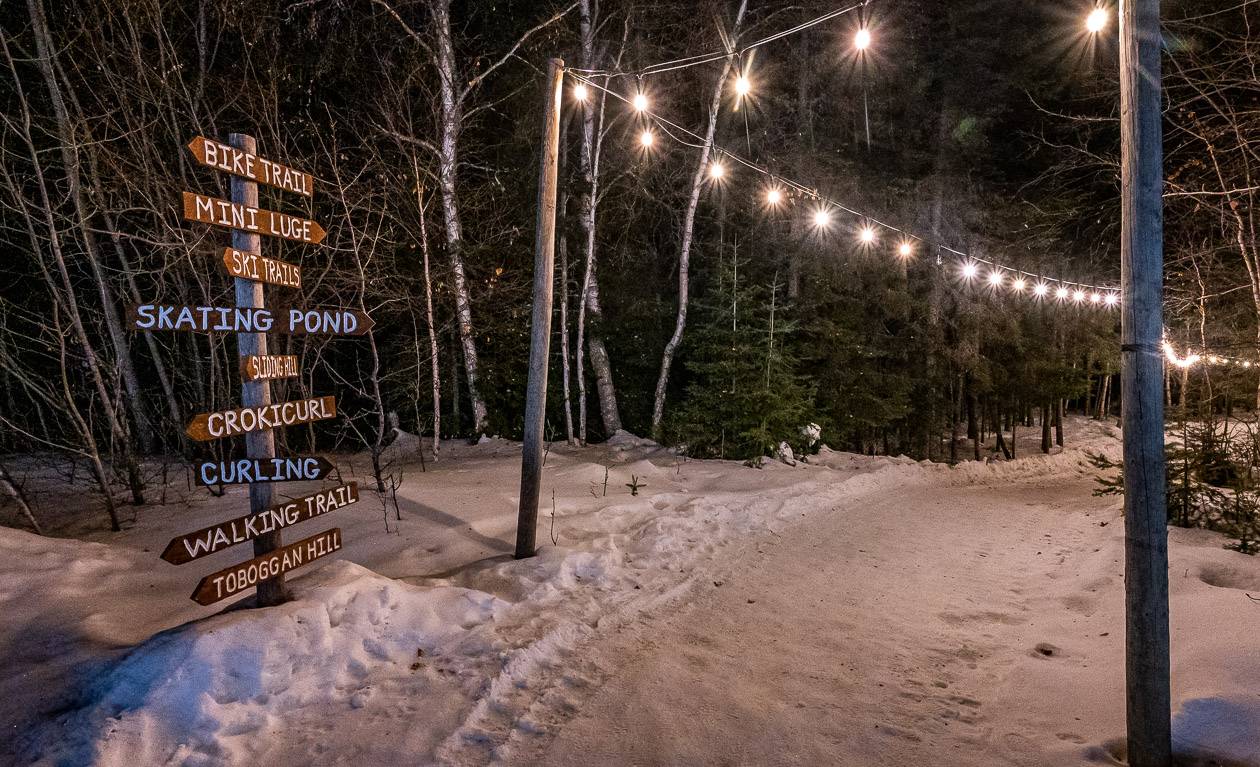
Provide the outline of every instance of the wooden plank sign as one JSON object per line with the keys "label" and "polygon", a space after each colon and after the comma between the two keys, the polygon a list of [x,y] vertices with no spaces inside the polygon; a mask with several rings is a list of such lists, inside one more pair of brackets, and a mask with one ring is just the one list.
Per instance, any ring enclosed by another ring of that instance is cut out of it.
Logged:
{"label": "wooden plank sign", "polygon": [[218,198],[183,191],[183,219],[254,233],[268,235],[305,243],[317,244],[323,240],[326,233],[316,222],[287,214],[258,208]]}
{"label": "wooden plank sign", "polygon": [[275,380],[296,377],[301,373],[297,355],[247,355],[241,358],[240,369],[243,380],[248,381]]}
{"label": "wooden plank sign", "polygon": [[231,248],[223,248],[221,261],[227,274],[234,277],[285,287],[301,288],[301,268],[292,264]]}
{"label": "wooden plank sign", "polygon": [[150,331],[173,331],[259,333],[272,332],[295,335],[340,335],[363,336],[376,325],[369,315],[356,310],[337,308],[304,309],[165,305],[161,304],[137,304],[128,308],[128,322],[132,329]]}
{"label": "wooden plank sign", "polygon": [[313,193],[313,176],[220,142],[197,135],[187,146],[198,162],[206,166],[284,190],[311,197]]}
{"label": "wooden plank sign", "polygon": [[314,398],[200,414],[193,417],[186,428],[187,436],[198,441],[206,441],[256,431],[278,428],[333,418],[337,415],[334,396],[323,396]]}
{"label": "wooden plank sign", "polygon": [[359,498],[357,483],[352,482],[272,506],[261,512],[234,519],[174,538],[167,545],[160,558],[175,565],[181,565],[269,533],[292,526],[358,502]]}
{"label": "wooden plank sign", "polygon": [[341,550],[341,529],[334,528],[209,575],[202,578],[190,598],[202,605],[209,605],[242,592],[257,585],[261,581],[277,576]]}
{"label": "wooden plank sign", "polygon": [[221,462],[208,461],[197,464],[195,480],[198,485],[209,486],[263,482],[306,481],[323,479],[336,467],[324,457],[308,456],[292,456],[283,458],[255,459],[247,458]]}

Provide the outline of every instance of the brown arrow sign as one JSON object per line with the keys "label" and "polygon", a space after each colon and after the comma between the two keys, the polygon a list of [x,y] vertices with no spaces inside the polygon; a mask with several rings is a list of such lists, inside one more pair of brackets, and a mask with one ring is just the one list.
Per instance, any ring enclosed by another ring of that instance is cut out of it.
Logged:
{"label": "brown arrow sign", "polygon": [[183,216],[185,220],[196,221],[226,228],[273,236],[305,243],[317,244],[323,240],[326,233],[316,222],[287,214],[253,207],[218,198],[183,191]]}
{"label": "brown arrow sign", "polygon": [[234,277],[290,288],[301,288],[301,268],[285,262],[255,254],[247,253],[231,248],[223,248],[221,262],[227,274]]}
{"label": "brown arrow sign", "polygon": [[209,486],[263,482],[307,481],[323,479],[336,467],[324,457],[308,456],[291,456],[282,458],[238,459],[227,461],[210,461],[197,463],[194,479],[198,485]]}
{"label": "brown arrow sign", "polygon": [[340,528],[335,528],[279,548],[274,551],[203,577],[190,598],[202,605],[209,605],[242,592],[255,586],[262,581],[292,570],[340,550],[342,546]]}
{"label": "brown arrow sign", "polygon": [[271,332],[296,335],[318,334],[358,336],[364,335],[372,329],[375,323],[367,314],[356,310],[337,308],[305,309],[284,307],[266,308],[168,305],[161,304],[140,304],[129,306],[127,316],[130,327],[134,330],[257,333]]}
{"label": "brown arrow sign", "polygon": [[193,417],[186,428],[187,435],[196,441],[206,441],[250,432],[289,426],[332,418],[336,416],[335,398],[331,396],[320,397],[261,406],[199,414]]}
{"label": "brown arrow sign", "polygon": [[163,560],[176,565],[181,565],[281,529],[289,527],[358,502],[359,498],[357,483],[352,482],[275,505],[258,513],[237,518],[174,538],[167,545],[161,556]]}
{"label": "brown arrow sign", "polygon": [[248,355],[241,358],[240,367],[242,378],[247,381],[275,380],[296,377],[300,374],[299,358],[295,355]]}
{"label": "brown arrow sign", "polygon": [[199,136],[186,145],[198,162],[206,166],[278,188],[310,197],[313,193],[313,176],[211,139]]}

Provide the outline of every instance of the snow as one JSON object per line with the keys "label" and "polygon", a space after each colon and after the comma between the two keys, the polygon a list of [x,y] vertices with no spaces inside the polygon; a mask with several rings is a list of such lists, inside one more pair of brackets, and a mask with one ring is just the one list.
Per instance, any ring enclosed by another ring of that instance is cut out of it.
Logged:
{"label": "snow", "polygon": [[[1123,728],[1123,526],[1116,498],[1095,498],[1087,452],[1120,453],[1115,427],[1081,420],[1069,423],[1069,449],[1040,456],[1032,429],[1021,437],[1018,460],[943,465],[822,450],[798,466],[688,460],[628,433],[592,449],[552,445],[545,468],[537,558],[511,561],[520,446],[492,438],[477,445],[443,444],[441,461],[420,471],[416,438],[401,434],[389,454],[403,474],[397,522],[358,476],[364,500],[294,538],[336,523],[347,545],[333,560],[299,571],[293,602],[266,610],[201,608],[186,598],[199,576],[244,557],[232,550],[177,568],[156,559],[167,537],[239,513],[243,492],[215,499],[171,485],[171,504],[142,508],[128,530],[87,541],[44,538],[0,527],[0,645],[9,648],[0,685],[0,721],[12,723],[11,750],[38,765],[227,765],[264,763],[591,764],[591,754],[634,754],[651,763],[694,753],[697,762],[792,763],[909,763],[950,753],[962,764],[1067,764],[1110,759]],[[1203,531],[1173,530],[1171,536],[1178,748],[1260,765],[1260,661],[1251,650],[1260,614],[1244,590],[1260,590],[1260,562],[1222,548],[1223,538]],[[796,739],[764,762],[752,743],[765,731]],[[335,458],[348,480],[365,458]]]}

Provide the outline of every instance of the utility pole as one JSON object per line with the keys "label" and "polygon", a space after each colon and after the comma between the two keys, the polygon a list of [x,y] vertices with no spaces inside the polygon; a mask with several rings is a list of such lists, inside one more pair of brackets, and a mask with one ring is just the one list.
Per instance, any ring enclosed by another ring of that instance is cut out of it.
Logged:
{"label": "utility pole", "polygon": [[[262,309],[266,305],[263,283],[237,277],[234,281],[236,306]],[[275,457],[274,431],[269,428],[245,434],[246,456],[252,459],[269,459]],[[257,603],[259,607],[276,605],[285,601],[284,575],[280,573],[257,584]],[[259,407],[271,404],[271,383],[266,379],[254,381],[242,380],[242,406]],[[233,175],[230,184],[232,202],[256,208],[260,204],[257,182]],[[239,357],[268,354],[266,333],[238,333],[237,337]],[[251,515],[270,508],[273,498],[272,483],[256,482],[249,485]],[[259,234],[233,229],[231,237],[233,248],[244,253],[261,254],[261,239]],[[253,542],[255,556],[261,556],[282,547],[281,533],[279,529],[256,537]],[[231,133],[228,140],[232,147],[251,154],[257,154],[255,137],[243,134]]]}
{"label": "utility pole", "polygon": [[544,445],[544,432],[553,292],[554,256],[557,199],[561,96],[563,75],[563,61],[553,57],[548,64],[546,88],[544,92],[543,149],[541,158],[536,229],[534,282],[531,338],[523,445],[521,484],[515,557],[519,559],[534,556]]}
{"label": "utility pole", "polygon": [[1126,679],[1128,764],[1132,767],[1171,767],[1171,717],[1167,527],[1165,487],[1164,416],[1162,334],[1163,267],[1161,58],[1160,0],[1120,0],[1120,53],[1122,169],[1122,408],[1125,491]]}

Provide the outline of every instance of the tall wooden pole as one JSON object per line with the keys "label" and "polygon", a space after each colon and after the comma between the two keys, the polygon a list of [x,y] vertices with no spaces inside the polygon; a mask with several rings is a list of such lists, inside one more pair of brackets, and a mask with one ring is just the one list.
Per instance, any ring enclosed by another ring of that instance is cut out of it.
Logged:
{"label": "tall wooden pole", "polygon": [[[236,277],[235,282],[235,298],[237,307],[262,308],[265,304],[264,287],[262,283]],[[274,434],[272,430],[261,430],[245,434],[247,458],[269,459],[275,457]],[[261,581],[257,587],[257,605],[272,606],[285,601],[284,575],[280,574],[272,578]],[[259,205],[258,187],[256,182],[233,175],[230,182],[231,198],[233,202],[255,207]],[[267,405],[271,403],[270,381],[242,381],[242,405],[248,407]],[[237,337],[239,356],[267,355],[267,338],[265,333],[239,333]],[[272,506],[272,484],[263,482],[250,484],[250,513],[256,514]],[[238,230],[232,230],[232,247],[246,253],[261,254],[260,235]],[[255,555],[260,556],[282,547],[281,532],[277,530],[255,538],[253,542]],[[229,135],[230,146],[256,155],[256,140],[251,136],[233,133]]]}
{"label": "tall wooden pole", "polygon": [[1128,764],[1132,767],[1169,767],[1171,763],[1171,710],[1169,644],[1167,522],[1165,490],[1164,416],[1162,334],[1163,263],[1161,65],[1161,38],[1159,0],[1120,0],[1120,47],[1122,170],[1122,402],[1126,551],[1126,647]]}
{"label": "tall wooden pole", "polygon": [[535,250],[535,262],[531,342],[524,427],[521,485],[515,558],[534,556],[544,445],[544,429],[553,297],[554,252],[556,223],[561,94],[563,75],[563,61],[555,57],[549,61],[544,105],[543,144],[540,171]]}

